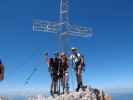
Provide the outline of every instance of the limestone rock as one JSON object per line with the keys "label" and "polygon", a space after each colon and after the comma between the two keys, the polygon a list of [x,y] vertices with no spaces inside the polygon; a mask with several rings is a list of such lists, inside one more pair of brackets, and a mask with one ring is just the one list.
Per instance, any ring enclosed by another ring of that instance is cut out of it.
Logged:
{"label": "limestone rock", "polygon": [[36,98],[31,99],[33,98],[27,99],[29,100],[112,100],[111,96],[108,95],[108,94],[101,90],[97,89],[89,88],[87,88],[83,90],[81,89],[80,88],[79,92],[71,92],[68,94],[66,93],[58,96],[56,93],[53,97],[51,96],[50,96],[46,98],[47,97],[44,98],[40,96]]}
{"label": "limestone rock", "polygon": [[57,95],[54,97],[50,97],[46,100],[112,100],[111,96],[105,95],[105,93],[104,92],[97,89],[90,88],[86,88],[83,92],[83,90],[81,90],[78,92],[70,92],[69,94],[65,94],[58,96]]}

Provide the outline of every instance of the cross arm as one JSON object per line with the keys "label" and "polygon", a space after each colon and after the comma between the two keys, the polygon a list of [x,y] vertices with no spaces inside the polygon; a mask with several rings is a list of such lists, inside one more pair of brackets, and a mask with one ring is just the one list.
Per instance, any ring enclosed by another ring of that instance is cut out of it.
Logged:
{"label": "cross arm", "polygon": [[92,37],[93,33],[93,30],[91,28],[78,26],[76,25],[69,25],[68,28],[69,26],[68,31],[69,35],[81,37]]}
{"label": "cross arm", "polygon": [[58,33],[60,29],[60,26],[58,22],[46,21],[38,20],[34,20],[33,23],[33,31],[47,32],[49,32]]}

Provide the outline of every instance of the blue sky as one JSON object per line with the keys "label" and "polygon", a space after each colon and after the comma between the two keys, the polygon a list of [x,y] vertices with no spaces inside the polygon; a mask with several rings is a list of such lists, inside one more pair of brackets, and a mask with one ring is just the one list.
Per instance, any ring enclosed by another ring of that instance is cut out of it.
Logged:
{"label": "blue sky", "polygon": [[[70,19],[71,23],[79,25],[91,27],[94,29],[95,35],[91,38],[85,38],[69,37],[69,47],[73,46],[79,48],[79,51],[86,56],[86,70],[83,76],[84,76],[85,83],[94,87],[105,88],[110,88],[108,89],[117,88],[133,88],[133,72],[133,33],[133,0],[75,0],[70,0]],[[2,82],[0,82],[0,86],[1,90],[5,91],[32,90],[43,90],[47,91],[49,88],[50,79],[49,75],[47,71],[47,66],[43,58],[43,52],[48,51],[51,53],[57,50],[57,38],[54,34],[50,33],[36,32],[32,32],[32,21],[35,19],[39,19],[55,21],[58,20],[59,14],[59,6],[60,0],[11,0],[1,0],[0,3],[0,56],[5,66],[5,80]],[[35,67],[39,69],[32,78],[30,82],[27,86],[23,86],[25,81],[28,76]]]}

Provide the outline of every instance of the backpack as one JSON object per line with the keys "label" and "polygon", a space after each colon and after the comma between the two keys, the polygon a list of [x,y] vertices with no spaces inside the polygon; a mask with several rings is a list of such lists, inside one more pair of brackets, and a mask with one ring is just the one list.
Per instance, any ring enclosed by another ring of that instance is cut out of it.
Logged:
{"label": "backpack", "polygon": [[82,67],[86,66],[85,65],[85,61],[84,56],[79,54],[81,56],[78,56],[78,54],[74,55],[78,58],[78,61],[74,63],[76,64],[74,65],[79,65],[81,61],[82,58],[83,60]]}
{"label": "backpack", "polygon": [[82,66],[85,67],[85,60],[83,55],[81,56],[83,60],[83,62]]}
{"label": "backpack", "polygon": [[55,74],[58,73],[59,70],[61,66],[61,60],[55,57],[56,58],[50,58],[49,60],[50,72]]}

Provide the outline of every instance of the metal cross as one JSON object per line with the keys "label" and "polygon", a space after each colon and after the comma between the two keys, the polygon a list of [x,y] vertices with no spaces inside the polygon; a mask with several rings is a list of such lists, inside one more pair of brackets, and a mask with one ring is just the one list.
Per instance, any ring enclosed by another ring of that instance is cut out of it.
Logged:
{"label": "metal cross", "polygon": [[69,0],[61,0],[60,5],[60,14],[59,21],[55,22],[49,21],[38,20],[34,20],[33,25],[33,31],[48,32],[56,33],[58,35],[61,45],[60,43],[60,47],[63,51],[64,50],[66,49],[65,45],[66,47],[66,43],[65,43],[67,38],[69,37],[67,36],[71,36],[86,37],[90,37],[94,34],[93,33],[92,29],[87,27],[83,27],[75,25],[70,24],[69,19]]}

